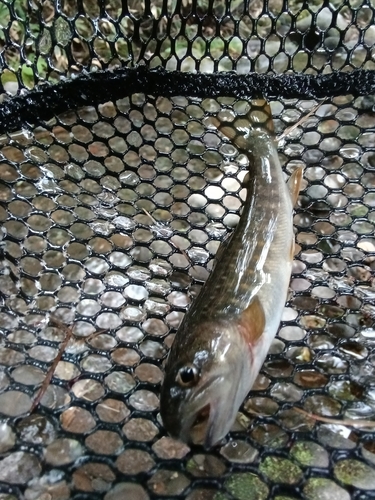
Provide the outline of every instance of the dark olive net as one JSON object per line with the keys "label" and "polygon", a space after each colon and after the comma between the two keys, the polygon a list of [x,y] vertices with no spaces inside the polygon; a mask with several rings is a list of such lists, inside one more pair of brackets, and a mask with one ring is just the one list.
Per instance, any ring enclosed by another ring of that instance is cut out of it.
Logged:
{"label": "dark olive net", "polygon": [[[30,2],[16,0],[0,3],[2,85],[0,183],[1,256],[0,269],[0,500],[126,499],[258,500],[342,500],[375,498],[375,435],[372,427],[358,429],[335,422],[317,422],[298,412],[297,408],[328,418],[375,421],[375,284],[375,120],[373,88],[375,63],[374,4],[356,1],[309,2],[309,8],[296,1],[178,0],[171,2],[107,2],[94,1]],[[236,70],[232,82],[255,82],[266,95],[287,96],[287,80],[297,82],[299,99],[273,98],[271,105],[278,135],[312,110],[327,89],[330,99],[279,142],[280,160],[288,176],[297,166],[304,166],[304,183],[295,214],[296,253],[289,295],[280,329],[252,392],[242,406],[233,430],[219,446],[209,452],[198,446],[189,447],[166,436],[158,412],[164,359],[183,315],[207,277],[220,243],[238,222],[245,193],[240,182],[250,167],[246,157],[218,135],[208,120],[224,107],[245,114],[249,100],[238,97],[217,97],[228,74],[210,75],[216,71]],[[197,75],[177,74],[163,91],[162,73],[140,70],[132,84],[117,67],[139,64],[179,71],[199,71]],[[72,334],[39,406],[30,414],[31,405],[69,332]],[[300,78],[285,74],[287,70],[305,72]],[[115,69],[97,77],[95,70]],[[249,70],[263,75],[247,79]],[[344,71],[330,79],[329,72]],[[78,79],[65,83],[66,75]],[[350,96],[340,89],[353,89]]]}

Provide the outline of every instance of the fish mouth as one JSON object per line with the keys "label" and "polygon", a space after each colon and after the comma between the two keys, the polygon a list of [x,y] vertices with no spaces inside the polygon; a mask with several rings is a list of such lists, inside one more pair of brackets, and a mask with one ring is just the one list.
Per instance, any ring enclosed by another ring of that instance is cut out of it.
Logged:
{"label": "fish mouth", "polygon": [[[228,383],[229,377],[223,375],[212,377],[203,385],[203,389],[209,389],[209,392],[200,388],[199,392],[192,395],[181,408],[180,413],[180,420],[183,424],[180,430],[179,436],[182,441],[205,446],[203,447],[207,450],[218,444],[228,433],[236,419],[238,410],[248,391],[247,385],[242,387],[240,375],[242,371],[238,370],[238,373],[231,373],[233,377],[230,384]],[[232,381],[237,379],[236,390],[233,390]]]}
{"label": "fish mouth", "polygon": [[208,403],[202,408],[198,411],[196,415],[192,425],[189,431],[189,436],[192,443],[198,445],[206,445],[206,439],[210,417],[210,411],[211,405]]}
{"label": "fish mouth", "polygon": [[237,414],[237,410],[230,400],[213,398],[207,403],[195,408],[185,420],[185,424],[181,430],[180,437],[183,441],[198,445],[203,445],[205,449],[209,449],[216,445],[229,431],[234,421]]}
{"label": "fish mouth", "polygon": [[230,409],[225,407],[222,402],[214,400],[206,404],[197,411],[194,414],[190,419],[190,425],[185,426],[180,437],[186,442],[190,442],[196,445],[202,445],[207,450],[218,444],[225,436],[229,431],[237,415],[237,410],[233,411],[233,405]]}
{"label": "fish mouth", "polygon": [[203,445],[206,450],[220,443],[230,430],[235,420],[240,406],[249,390],[248,375],[251,371],[249,356],[245,355],[241,361],[241,356],[236,356],[236,364],[230,364],[230,370],[220,365],[202,377],[199,384],[190,390],[188,394],[184,393],[184,399],[177,397],[174,409],[169,407],[165,421],[168,431],[185,443],[192,443],[196,445]]}

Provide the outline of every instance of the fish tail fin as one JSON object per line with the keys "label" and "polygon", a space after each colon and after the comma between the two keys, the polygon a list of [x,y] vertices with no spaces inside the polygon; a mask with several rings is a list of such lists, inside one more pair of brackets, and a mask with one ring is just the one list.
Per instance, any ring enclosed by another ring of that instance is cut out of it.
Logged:
{"label": "fish tail fin", "polygon": [[227,109],[222,110],[216,117],[213,117],[211,121],[220,132],[229,139],[240,149],[248,149],[248,141],[251,137],[254,131],[264,131],[272,137],[274,136],[274,123],[272,117],[271,109],[269,103],[264,99],[256,99],[247,103],[248,109],[244,114],[236,113]]}

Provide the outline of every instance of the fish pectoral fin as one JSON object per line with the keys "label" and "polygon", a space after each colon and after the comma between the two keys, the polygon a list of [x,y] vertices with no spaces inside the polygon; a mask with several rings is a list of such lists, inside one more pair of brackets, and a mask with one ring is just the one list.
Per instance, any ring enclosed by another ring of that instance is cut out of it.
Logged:
{"label": "fish pectoral fin", "polygon": [[241,314],[239,320],[238,326],[242,335],[243,335],[246,340],[248,344],[255,345],[262,336],[265,328],[265,322],[266,324],[264,309],[257,295],[252,300],[250,304]]}
{"label": "fish pectoral fin", "polygon": [[293,207],[296,205],[301,186],[303,175],[303,167],[298,167],[298,168],[294,170],[287,183]]}

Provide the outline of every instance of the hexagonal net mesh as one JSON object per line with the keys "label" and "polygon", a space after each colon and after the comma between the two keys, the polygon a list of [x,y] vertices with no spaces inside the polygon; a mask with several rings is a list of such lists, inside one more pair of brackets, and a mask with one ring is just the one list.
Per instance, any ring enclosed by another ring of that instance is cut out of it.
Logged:
{"label": "hexagonal net mesh", "polygon": [[[297,246],[289,294],[280,329],[255,385],[243,405],[231,433],[213,451],[185,445],[166,436],[158,412],[163,363],[181,319],[207,277],[221,242],[237,223],[246,193],[241,183],[249,167],[247,157],[209,127],[206,119],[224,107],[242,114],[247,102],[239,99],[148,95],[140,87],[137,94],[65,112],[1,136],[0,191],[1,248],[0,277],[1,306],[0,319],[0,499],[145,499],[158,498],[200,500],[297,499],[375,499],[375,441],[372,427],[355,428],[340,423],[340,419],[371,420],[375,417],[374,289],[375,245],[375,117],[373,96],[342,95],[329,100],[278,143],[280,159],[287,176],[298,166],[304,166],[304,181],[294,218]],[[27,95],[26,90],[82,72],[140,63],[179,70],[281,73],[290,70],[314,74],[336,70],[374,69],[374,6],[362,1],[302,2],[197,0],[137,2],[64,1],[60,3],[11,0],[0,2],[2,103],[12,102],[11,94]],[[278,135],[316,106],[316,100],[279,99],[270,102]],[[319,422],[297,411],[297,407],[336,421]],[[30,412],[32,402],[42,385],[46,390],[39,404]],[[48,385],[45,379],[55,361],[59,361]]]}

